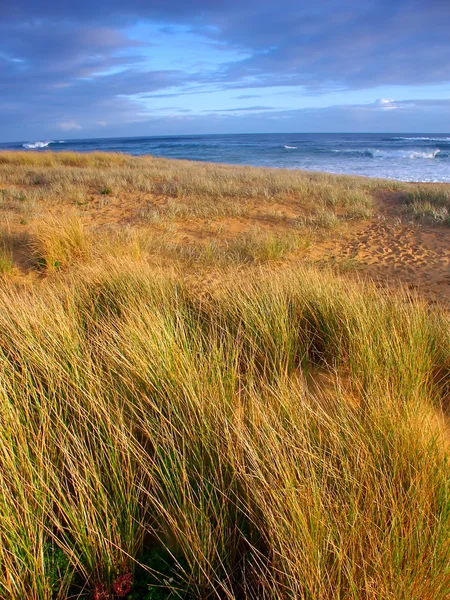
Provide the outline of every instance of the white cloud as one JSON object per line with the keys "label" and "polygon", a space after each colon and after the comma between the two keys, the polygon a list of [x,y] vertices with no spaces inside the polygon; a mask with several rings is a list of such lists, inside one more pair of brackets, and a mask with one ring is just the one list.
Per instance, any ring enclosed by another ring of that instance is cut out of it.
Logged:
{"label": "white cloud", "polygon": [[81,130],[82,128],[80,124],[73,120],[71,121],[67,121],[59,122],[58,125],[59,129],[63,130],[64,131]]}
{"label": "white cloud", "polygon": [[377,100],[376,100],[374,104],[379,107],[383,110],[394,110],[398,108],[397,104],[396,104],[394,99],[390,99],[382,98]]}

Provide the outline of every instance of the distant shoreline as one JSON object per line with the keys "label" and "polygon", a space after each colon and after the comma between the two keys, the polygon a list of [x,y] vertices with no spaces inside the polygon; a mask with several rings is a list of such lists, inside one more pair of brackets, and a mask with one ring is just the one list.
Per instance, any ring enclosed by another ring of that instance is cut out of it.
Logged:
{"label": "distant shoreline", "polygon": [[76,152],[118,152],[134,156],[148,155],[163,158],[169,158],[221,164],[293,169],[341,175],[345,174],[409,182],[450,182],[450,135],[445,134],[234,134],[210,135],[157,136],[126,138],[104,138],[71,140],[63,139],[42,139],[0,144],[0,150],[19,150],[45,152],[49,150],[57,152],[66,150]]}
{"label": "distant shoreline", "polygon": [[269,166],[261,165],[248,165],[237,163],[223,163],[193,158],[189,159],[181,158],[156,156],[152,154],[145,154],[137,155],[131,154],[121,151],[108,150],[104,151],[93,150],[75,151],[61,149],[57,151],[52,148],[46,148],[41,150],[35,149],[5,149],[0,146],[0,166],[2,162],[2,155],[10,154],[25,155],[49,156],[56,155],[80,155],[101,154],[120,155],[134,159],[161,159],[170,161],[183,163],[188,162],[217,167],[224,167],[242,169],[250,168],[260,170],[295,171],[306,174],[348,178],[366,179],[378,181],[391,181],[395,184],[424,185],[428,186],[439,185],[445,186],[450,185],[450,181],[434,181],[402,180],[373,174],[369,175],[348,173],[344,173],[322,170],[307,169],[299,167]]}

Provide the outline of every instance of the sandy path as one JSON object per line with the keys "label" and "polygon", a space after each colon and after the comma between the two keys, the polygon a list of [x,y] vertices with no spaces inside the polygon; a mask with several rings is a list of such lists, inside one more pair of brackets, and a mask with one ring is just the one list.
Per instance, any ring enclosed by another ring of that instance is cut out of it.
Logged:
{"label": "sandy path", "polygon": [[385,217],[379,213],[377,217],[364,227],[357,230],[340,242],[325,244],[322,250],[330,259],[340,261],[352,259],[359,273],[364,274],[378,282],[394,284],[400,282],[412,289],[417,289],[421,295],[425,295],[432,301],[450,303],[450,228],[422,226],[404,222],[397,216],[390,214]]}

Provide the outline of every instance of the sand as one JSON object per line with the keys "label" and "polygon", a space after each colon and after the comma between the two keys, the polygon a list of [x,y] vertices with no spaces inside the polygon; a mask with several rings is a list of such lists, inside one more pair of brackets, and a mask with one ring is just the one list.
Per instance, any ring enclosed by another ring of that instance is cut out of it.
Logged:
{"label": "sand", "polygon": [[344,239],[330,239],[311,250],[310,257],[317,261],[328,259],[331,263],[335,261],[343,263],[347,260],[353,271],[383,285],[404,285],[425,297],[431,302],[450,304],[450,228],[439,226],[426,226],[412,222],[404,216],[400,206],[390,200],[380,199],[373,219],[363,225],[352,228],[344,234]]}

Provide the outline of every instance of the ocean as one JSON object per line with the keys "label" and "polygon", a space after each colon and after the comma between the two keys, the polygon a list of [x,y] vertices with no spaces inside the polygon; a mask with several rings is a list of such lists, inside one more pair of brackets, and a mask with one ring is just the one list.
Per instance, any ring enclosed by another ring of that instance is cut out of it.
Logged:
{"label": "ocean", "polygon": [[253,134],[231,134],[227,135],[194,135],[109,138],[66,140],[31,140],[13,143],[0,143],[0,149],[58,150],[67,150],[79,152],[98,151],[122,152],[133,155],[150,155],[162,157],[233,164],[307,170],[395,179],[405,181],[438,182],[450,182],[450,134]]}

